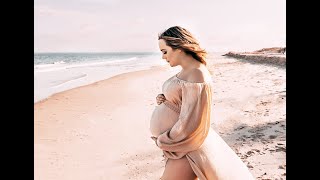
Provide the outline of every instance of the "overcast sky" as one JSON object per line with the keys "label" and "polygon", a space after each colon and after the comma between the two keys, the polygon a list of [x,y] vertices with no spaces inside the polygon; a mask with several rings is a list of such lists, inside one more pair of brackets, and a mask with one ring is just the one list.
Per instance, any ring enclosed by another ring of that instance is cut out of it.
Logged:
{"label": "overcast sky", "polygon": [[135,51],[152,52],[158,52],[158,42],[157,38],[158,34],[167,28],[177,25],[184,27],[193,33],[196,38],[200,41],[202,47],[209,51],[221,52],[222,51],[247,51],[254,50],[266,47],[285,46],[286,40],[286,0],[156,0],[60,0],[35,0],[34,15],[35,24],[34,31],[34,52],[109,52],[118,51],[131,52]]}

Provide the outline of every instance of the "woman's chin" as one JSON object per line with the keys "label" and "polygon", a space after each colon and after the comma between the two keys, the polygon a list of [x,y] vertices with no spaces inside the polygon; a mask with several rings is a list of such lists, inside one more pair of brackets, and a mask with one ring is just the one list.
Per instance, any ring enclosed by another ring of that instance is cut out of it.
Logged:
{"label": "woman's chin", "polygon": [[175,67],[176,65],[169,63],[168,63],[171,67]]}

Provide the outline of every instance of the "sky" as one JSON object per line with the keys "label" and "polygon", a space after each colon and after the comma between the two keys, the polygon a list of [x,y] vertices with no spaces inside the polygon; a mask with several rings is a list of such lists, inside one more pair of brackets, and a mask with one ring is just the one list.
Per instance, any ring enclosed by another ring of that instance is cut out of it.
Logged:
{"label": "sky", "polygon": [[157,35],[172,26],[181,26],[189,30],[196,38],[200,43],[201,47],[210,52],[241,51],[250,51],[268,47],[286,47],[286,0],[280,0],[162,0],[75,0],[34,0],[34,52],[154,52],[159,52]]}

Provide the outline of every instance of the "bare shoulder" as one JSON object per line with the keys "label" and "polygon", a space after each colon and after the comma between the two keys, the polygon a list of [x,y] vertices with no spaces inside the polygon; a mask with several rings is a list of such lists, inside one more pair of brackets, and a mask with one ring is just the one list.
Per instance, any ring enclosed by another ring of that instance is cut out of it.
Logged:
{"label": "bare shoulder", "polygon": [[208,79],[208,72],[209,74],[208,70],[196,68],[192,70],[191,70],[188,76],[187,80],[191,82],[201,83],[207,81]]}

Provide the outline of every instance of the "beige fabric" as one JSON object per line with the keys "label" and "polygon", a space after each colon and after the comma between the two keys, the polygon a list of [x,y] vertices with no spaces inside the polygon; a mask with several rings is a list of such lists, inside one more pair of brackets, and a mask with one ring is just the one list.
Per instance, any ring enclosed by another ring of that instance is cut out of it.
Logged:
{"label": "beige fabric", "polygon": [[242,161],[224,141],[210,126],[213,87],[211,82],[195,83],[185,81],[178,78],[176,74],[163,83],[162,91],[167,100],[163,103],[155,108],[150,121],[150,130],[153,136],[157,137],[156,144],[163,152],[166,158],[177,159],[186,156],[193,170],[200,180],[249,180],[254,179],[250,172]]}

